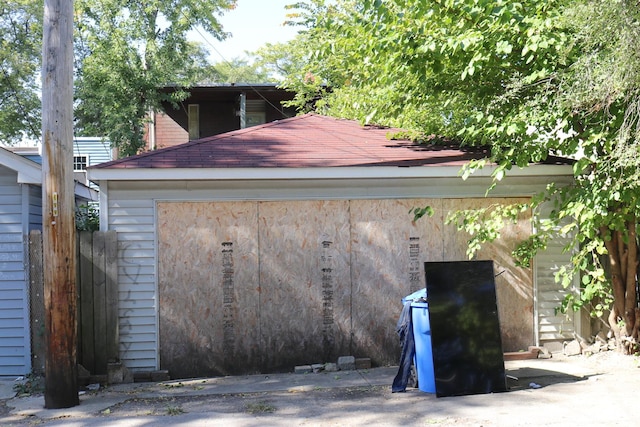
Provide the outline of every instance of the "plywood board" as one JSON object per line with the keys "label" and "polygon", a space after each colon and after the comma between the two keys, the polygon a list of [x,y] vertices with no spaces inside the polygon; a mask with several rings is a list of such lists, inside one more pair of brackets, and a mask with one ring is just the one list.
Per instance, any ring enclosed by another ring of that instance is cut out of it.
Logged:
{"label": "plywood board", "polygon": [[[351,200],[351,217],[353,304],[352,314],[354,355],[371,358],[374,363],[379,365],[396,364],[400,353],[399,341],[395,329],[398,318],[402,308],[401,299],[416,290],[424,287],[423,261],[442,261],[443,252],[442,201],[435,199],[408,199],[404,200]],[[415,223],[409,212],[412,208],[431,206],[435,212],[432,217],[424,217]]]}
{"label": "plywood board", "polygon": [[161,368],[169,370],[173,377],[183,377],[257,371],[260,365],[259,336],[259,306],[257,205],[253,202],[162,202],[157,207],[159,247],[158,251],[160,355]]}
{"label": "plywood board", "polygon": [[[399,342],[395,329],[403,297],[425,286],[423,263],[427,261],[465,260],[466,236],[443,224],[449,210],[482,206],[493,203],[494,199],[404,199],[400,200],[355,200],[244,202],[162,202],[157,204],[159,313],[161,366],[175,377],[292,370],[295,365],[335,361],[338,356],[370,357],[374,365],[396,364],[400,353]],[[505,271],[496,280],[505,351],[533,343],[533,295],[531,271],[514,267],[510,255],[516,240],[526,237],[530,230],[529,216],[525,215],[518,224],[508,226],[501,242],[483,248],[477,259],[494,259],[497,272]],[[431,206],[435,215],[414,222],[410,209]]]}
{"label": "plywood board", "polygon": [[340,355],[349,355],[351,293],[349,263],[349,230],[348,201],[290,201],[286,202],[259,202],[261,317],[261,346],[263,354],[263,369],[268,370],[291,370],[293,366],[301,364],[333,362]]}
{"label": "plywood board", "polygon": [[[531,232],[531,212],[524,212],[516,224],[507,222],[501,233],[501,238],[495,242],[484,245],[476,255],[475,260],[493,260],[496,276],[496,289],[501,327],[503,347],[505,351],[514,351],[525,350],[535,342],[534,336],[533,311],[534,306],[533,291],[533,280],[532,269],[517,267],[514,262],[511,254],[518,242],[527,238]],[[517,198],[484,198],[480,199],[452,199],[444,200],[443,205],[445,216],[452,211],[488,207],[497,203],[506,204],[527,202],[529,199]],[[469,259],[466,254],[467,242],[470,236],[463,232],[458,232],[453,225],[449,225],[444,235],[445,239],[445,261],[461,261]]]}

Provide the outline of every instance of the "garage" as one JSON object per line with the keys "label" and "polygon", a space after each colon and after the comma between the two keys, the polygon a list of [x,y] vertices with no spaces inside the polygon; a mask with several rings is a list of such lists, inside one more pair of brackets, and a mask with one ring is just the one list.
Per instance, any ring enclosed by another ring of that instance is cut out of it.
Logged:
{"label": "garage", "polygon": [[[89,171],[90,178],[101,184],[101,228],[118,231],[121,360],[132,370],[167,369],[173,378],[292,370],[295,365],[330,362],[343,355],[370,358],[374,366],[394,365],[399,359],[399,346],[395,326],[401,307],[400,298],[425,286],[423,262],[465,260],[467,236],[444,222],[449,211],[526,201],[550,182],[570,182],[570,165],[537,165],[512,173],[488,198],[485,194],[492,180],[486,170],[464,181],[457,175],[463,163],[484,153],[449,147],[424,147],[405,141],[390,140],[388,129],[362,127],[358,123],[310,114],[224,134],[99,165]],[[541,280],[569,257],[555,252],[529,269],[515,268],[509,252],[532,231],[532,212],[527,212],[514,224],[507,224],[500,238],[477,253],[476,258],[493,260],[504,351],[518,351],[540,342],[541,326],[549,325],[548,341],[560,341],[579,326],[578,320],[541,312],[536,298]],[[435,215],[412,222],[411,208],[431,205]],[[546,293],[554,286],[544,282]],[[564,291],[556,286],[554,296]]]}

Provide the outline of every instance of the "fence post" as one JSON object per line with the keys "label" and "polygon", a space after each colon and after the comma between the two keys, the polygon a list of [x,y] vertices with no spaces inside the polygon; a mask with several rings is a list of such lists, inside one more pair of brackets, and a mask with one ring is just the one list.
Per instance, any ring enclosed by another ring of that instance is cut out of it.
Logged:
{"label": "fence post", "polygon": [[108,231],[104,232],[105,254],[105,265],[104,269],[105,273],[106,297],[106,334],[107,340],[106,344],[107,350],[107,361],[111,363],[119,361],[119,325],[118,300],[119,302],[117,275],[117,235],[116,231]]}
{"label": "fence post", "polygon": [[95,369],[94,332],[94,315],[93,292],[93,260],[92,233],[88,231],[78,232],[79,262],[78,268],[79,272],[80,315],[79,338],[82,357],[80,362],[89,372],[94,373]]}
{"label": "fence post", "polygon": [[43,258],[42,235],[41,230],[33,230],[29,233],[28,240],[29,264],[28,275],[29,273],[29,284],[31,339],[31,347],[32,371],[36,374],[44,374],[45,354],[45,346],[44,335],[45,331],[44,292]]}

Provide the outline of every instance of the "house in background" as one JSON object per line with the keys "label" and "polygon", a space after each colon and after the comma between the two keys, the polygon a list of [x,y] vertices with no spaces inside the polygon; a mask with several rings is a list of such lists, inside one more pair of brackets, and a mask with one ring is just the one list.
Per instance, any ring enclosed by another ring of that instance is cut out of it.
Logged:
{"label": "house in background", "polygon": [[[28,374],[31,370],[31,347],[30,340],[32,329],[30,325],[28,237],[31,230],[42,230],[42,172],[40,163],[0,147],[0,376],[15,376]],[[76,203],[80,204],[97,200],[97,192],[76,181],[75,187]],[[34,329],[45,325],[33,325]],[[35,154],[23,153],[30,156]]]}
{"label": "house in background", "polygon": [[[155,114],[147,128],[147,150],[153,150],[184,143],[193,140],[291,117],[296,115],[295,107],[283,107],[282,102],[292,100],[295,94],[279,88],[274,84],[217,84],[215,85],[198,85],[189,89],[190,96],[180,103],[180,108],[176,109],[167,103],[163,104],[165,114]],[[161,91],[169,93],[177,89],[173,87],[164,87]]]}
{"label": "house in background", "polygon": [[[292,370],[296,365],[334,361],[343,354],[370,358],[374,366],[397,364],[399,347],[395,328],[403,297],[425,286],[423,262],[466,260],[467,237],[444,222],[449,211],[525,201],[553,182],[559,185],[573,181],[572,166],[561,161],[512,170],[487,198],[486,191],[491,183],[490,166],[463,181],[459,176],[460,167],[471,159],[486,158],[486,152],[451,146],[418,145],[406,140],[390,140],[388,135],[398,130],[359,126],[356,122],[308,114],[209,137],[91,167],[87,175],[101,187],[101,229],[118,231],[118,260],[120,359],[130,370],[149,371],[166,368],[172,377],[184,377]],[[530,270],[515,266],[510,251],[532,232],[531,212],[525,212],[517,223],[508,225],[499,240],[482,248],[476,259],[494,261],[503,351],[519,351],[538,344],[557,351],[575,332],[588,337],[580,315],[556,315],[555,309],[566,290],[554,281],[553,273],[570,260],[559,241],[538,257]],[[434,215],[412,222],[411,208],[431,206]]]}
{"label": "house in background", "polygon": [[[73,161],[74,179],[78,182],[92,186],[95,190],[98,187],[88,182],[86,174],[87,167],[109,161],[114,158],[114,152],[108,140],[98,137],[93,137],[75,136],[73,142]],[[7,150],[40,164],[42,163],[42,157],[41,144],[30,146],[11,146],[3,147]]]}
{"label": "house in background", "polygon": [[78,136],[74,137],[73,146],[74,177],[78,181],[97,189],[98,187],[88,181],[86,171],[88,167],[112,160],[114,157],[114,152],[110,145],[109,141],[103,138],[97,137],[88,137]]}

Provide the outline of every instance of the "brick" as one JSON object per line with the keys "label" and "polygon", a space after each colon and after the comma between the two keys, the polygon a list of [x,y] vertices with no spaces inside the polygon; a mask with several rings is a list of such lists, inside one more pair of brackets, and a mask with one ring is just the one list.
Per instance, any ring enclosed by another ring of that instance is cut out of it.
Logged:
{"label": "brick", "polygon": [[370,369],[371,367],[371,362],[370,358],[356,358],[355,361],[355,369]]}

